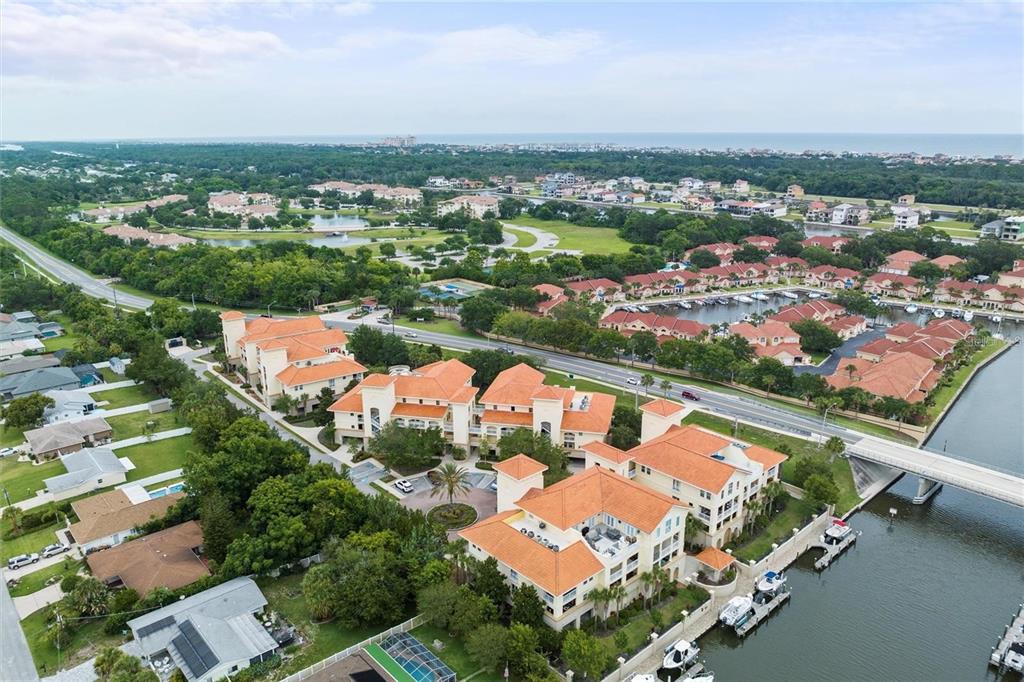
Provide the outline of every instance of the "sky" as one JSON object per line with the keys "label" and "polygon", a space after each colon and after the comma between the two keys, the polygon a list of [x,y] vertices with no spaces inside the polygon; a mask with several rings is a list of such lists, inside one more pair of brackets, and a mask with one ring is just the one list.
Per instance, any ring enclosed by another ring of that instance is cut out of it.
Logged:
{"label": "sky", "polygon": [[589,132],[747,132],[1020,133],[1024,116],[1024,14],[1021,3],[619,3],[605,2],[501,3],[241,2],[5,2],[0,7],[0,138],[6,140],[174,138],[401,134]]}

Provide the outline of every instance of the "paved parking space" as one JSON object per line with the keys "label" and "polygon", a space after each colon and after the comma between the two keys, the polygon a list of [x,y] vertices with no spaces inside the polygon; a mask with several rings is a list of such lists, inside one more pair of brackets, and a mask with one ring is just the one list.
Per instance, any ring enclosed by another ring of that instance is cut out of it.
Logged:
{"label": "paved parking space", "polygon": [[432,490],[433,486],[425,474],[408,478],[407,479],[413,488],[412,494],[420,493]]}
{"label": "paved parking space", "polygon": [[477,472],[469,472],[467,475],[467,480],[470,486],[474,488],[487,489],[496,478],[494,474]]}
{"label": "paved parking space", "polygon": [[349,478],[361,492],[371,495],[375,495],[378,491],[370,484],[382,478],[386,475],[386,470],[372,462],[361,462],[352,467],[349,471]]}

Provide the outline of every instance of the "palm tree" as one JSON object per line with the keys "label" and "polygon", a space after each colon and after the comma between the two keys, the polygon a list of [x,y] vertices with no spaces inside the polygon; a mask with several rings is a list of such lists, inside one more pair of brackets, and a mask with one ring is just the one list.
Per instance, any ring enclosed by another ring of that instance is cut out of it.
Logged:
{"label": "palm tree", "polygon": [[3,519],[7,521],[11,524],[11,531],[15,533],[19,533],[21,529],[21,523],[24,513],[21,508],[14,506],[7,506],[3,512]]}
{"label": "palm tree", "polygon": [[743,524],[745,530],[748,525],[752,527],[754,526],[764,510],[764,503],[762,499],[753,498],[748,501],[745,506],[745,514]]}
{"label": "palm tree", "polygon": [[651,571],[654,577],[655,594],[657,602],[661,601],[664,590],[671,582],[671,576],[665,569],[660,566],[654,566]]}
{"label": "palm tree", "polygon": [[672,386],[671,382],[667,379],[663,379],[660,384],[660,387],[663,392],[663,396],[667,399]]}
{"label": "palm tree", "polygon": [[648,607],[649,599],[654,589],[657,578],[652,570],[643,573],[639,576],[643,587],[644,601],[645,610]]}
{"label": "palm tree", "polygon": [[645,373],[641,378],[640,382],[641,386],[643,386],[645,391],[645,395],[648,395],[649,388],[655,384],[655,378],[650,373]]}
{"label": "palm tree", "polygon": [[608,617],[607,609],[613,598],[610,588],[595,588],[589,594],[589,598],[594,605],[598,612],[602,625],[606,625]]}
{"label": "palm tree", "polygon": [[832,436],[826,441],[825,446],[826,451],[829,453],[829,463],[832,464],[836,456],[841,456],[846,450],[845,442],[837,436]]}
{"label": "palm tree", "polygon": [[608,588],[612,600],[615,604],[616,608],[616,626],[619,626],[621,607],[622,609],[622,601],[626,598],[627,594],[625,587],[620,583]]}
{"label": "palm tree", "polygon": [[456,581],[463,584],[468,578],[468,563],[469,557],[467,549],[468,542],[464,539],[460,538],[449,543],[448,548],[448,552],[456,569]]}
{"label": "palm tree", "polygon": [[771,515],[774,511],[774,505],[777,499],[783,494],[784,490],[780,481],[778,480],[773,480],[765,485],[762,491],[767,511]]}
{"label": "palm tree", "polygon": [[447,496],[449,507],[453,504],[454,496],[465,496],[469,492],[468,472],[463,468],[458,466],[451,462],[445,462],[435,472],[437,476],[438,484],[431,491],[431,497],[439,496],[443,494]]}
{"label": "palm tree", "polygon": [[767,375],[761,378],[762,384],[764,385],[766,393],[766,399],[770,394],[771,390],[774,385],[776,381],[776,377],[771,375]]}
{"label": "palm tree", "polygon": [[853,381],[853,378],[857,368],[855,364],[849,362],[844,368],[848,375],[851,382]]}

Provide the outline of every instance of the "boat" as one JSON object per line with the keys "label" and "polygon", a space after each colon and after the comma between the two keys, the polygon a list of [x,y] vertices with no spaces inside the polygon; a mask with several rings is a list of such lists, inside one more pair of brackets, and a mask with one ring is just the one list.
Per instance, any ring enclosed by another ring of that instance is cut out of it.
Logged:
{"label": "boat", "polygon": [[719,613],[719,621],[726,626],[735,626],[741,619],[745,619],[747,615],[752,609],[753,599],[751,595],[743,595],[731,598]]}
{"label": "boat", "polygon": [[919,309],[917,305],[913,304],[908,304],[904,309],[907,314],[913,314],[917,313]]}
{"label": "boat", "polygon": [[693,302],[698,306],[703,308],[706,304],[706,302],[702,299],[697,299]]}
{"label": "boat", "polygon": [[727,305],[730,303],[730,299],[726,297],[720,297],[716,299],[716,301],[719,305]]}
{"label": "boat", "polygon": [[939,308],[936,308],[932,313],[933,317],[937,319],[939,319],[944,318],[946,313],[943,309]]}
{"label": "boat", "polygon": [[649,307],[644,305],[640,305],[639,307],[638,305],[639,310],[644,313],[649,312]]}
{"label": "boat", "polygon": [[743,316],[742,321],[743,322],[750,323],[754,320],[753,319],[752,315],[748,314]]}
{"label": "boat", "polygon": [[816,299],[821,298],[821,294],[817,292],[810,292],[806,295],[811,299]]}
{"label": "boat", "polygon": [[998,324],[1002,322],[1002,317],[998,315],[995,315],[991,317],[991,321]]}
{"label": "boat", "polygon": [[768,571],[756,582],[756,589],[762,593],[776,593],[786,582],[786,578],[783,572],[778,572]]}
{"label": "boat", "polygon": [[653,674],[637,674],[630,678],[629,677],[629,682],[659,682],[657,676]]}
{"label": "boat", "polygon": [[750,296],[753,300],[760,301],[768,301],[769,297],[763,293],[759,292],[755,292]]}
{"label": "boat", "polygon": [[852,527],[839,519],[835,519],[832,524],[821,537],[821,542],[833,545],[839,544],[847,538],[853,531]]}
{"label": "boat", "polygon": [[790,291],[784,291],[779,294],[788,299],[794,300],[798,300],[799,296],[795,293]]}
{"label": "boat", "polygon": [[963,311],[960,309],[955,309],[950,312],[952,317],[956,319],[960,319],[963,315]]}
{"label": "boat", "polygon": [[962,319],[966,322],[970,322],[972,321],[974,317],[974,313],[971,311],[964,311]]}
{"label": "boat", "polygon": [[689,682],[714,682],[714,673],[710,671],[707,671],[688,678]]}
{"label": "boat", "polygon": [[688,310],[692,309],[692,305],[690,302],[684,301],[680,301],[682,302],[679,302],[678,306],[683,309]]}
{"label": "boat", "polygon": [[744,295],[739,295],[735,297],[735,300],[741,303],[749,304],[754,302],[754,299],[748,296]]}
{"label": "boat", "polygon": [[661,667],[667,670],[684,669],[691,667],[693,663],[695,663],[700,650],[696,644],[684,639],[680,639],[665,649],[665,656]]}

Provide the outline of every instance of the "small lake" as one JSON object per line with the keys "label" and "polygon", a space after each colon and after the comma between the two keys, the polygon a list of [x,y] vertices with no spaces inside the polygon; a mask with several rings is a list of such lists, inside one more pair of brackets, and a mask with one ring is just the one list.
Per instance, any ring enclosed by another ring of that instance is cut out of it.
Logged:
{"label": "small lake", "polygon": [[346,229],[359,228],[368,226],[368,222],[359,216],[344,214],[333,214],[329,215],[313,215],[310,219],[310,224],[315,231],[327,229]]}
{"label": "small lake", "polygon": [[[342,248],[372,243],[369,238],[357,237],[351,237],[347,233],[335,236],[327,236],[308,239],[300,238],[285,241],[293,241],[308,244],[315,247]],[[203,242],[214,246],[221,246],[239,248],[256,246],[282,240],[267,240],[261,239],[232,238],[228,239],[204,239]]]}

